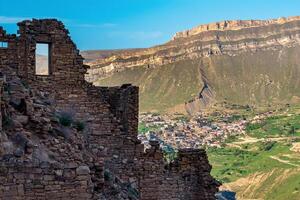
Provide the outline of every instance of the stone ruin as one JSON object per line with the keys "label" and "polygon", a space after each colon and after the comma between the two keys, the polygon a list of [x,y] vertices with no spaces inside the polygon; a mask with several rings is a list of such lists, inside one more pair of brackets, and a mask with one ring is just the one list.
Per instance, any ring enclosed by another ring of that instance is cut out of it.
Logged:
{"label": "stone ruin", "polygon": [[[85,75],[89,66],[83,65],[83,59],[64,26],[62,22],[52,19],[45,19],[39,20],[33,19],[18,23],[19,28],[18,35],[8,34],[0,26],[0,85],[0,200],[63,199],[131,199],[153,200],[198,199],[215,199],[215,194],[218,190],[219,183],[210,176],[211,167],[204,150],[187,149],[179,150],[177,159],[169,164],[164,161],[162,152],[157,141],[150,141],[151,148],[146,150],[137,138],[138,130],[138,88],[129,84],[118,87],[97,87],[85,81]],[[48,44],[49,56],[47,74],[43,75],[36,74],[36,48],[38,43]]]}

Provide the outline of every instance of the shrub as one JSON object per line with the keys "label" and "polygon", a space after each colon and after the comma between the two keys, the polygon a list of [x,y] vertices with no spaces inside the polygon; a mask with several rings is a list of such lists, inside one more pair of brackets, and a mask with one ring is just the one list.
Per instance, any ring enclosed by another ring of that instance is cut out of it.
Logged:
{"label": "shrub", "polygon": [[270,151],[275,145],[277,142],[275,141],[267,141],[265,142],[261,145],[259,149],[262,150],[266,151]]}
{"label": "shrub", "polygon": [[129,199],[139,199],[139,194],[138,190],[134,188],[129,184],[127,187],[129,197],[131,198]]}
{"label": "shrub", "polygon": [[59,123],[63,126],[68,127],[70,127],[73,122],[73,118],[72,114],[71,114],[67,112],[62,112],[58,114]]}
{"label": "shrub", "polygon": [[266,124],[263,122],[259,123],[248,123],[246,126],[246,130],[247,132],[251,132],[252,130],[256,130],[261,128]]}
{"label": "shrub", "polygon": [[140,134],[144,134],[148,132],[149,130],[150,132],[150,128],[145,125],[147,124],[143,123],[139,123],[138,128],[138,133]]}
{"label": "shrub", "polygon": [[81,121],[76,121],[74,124],[75,129],[78,131],[83,131],[85,128],[85,123]]}
{"label": "shrub", "polygon": [[4,84],[4,91],[8,93],[10,96],[11,92],[11,88],[9,84]]}
{"label": "shrub", "polygon": [[104,177],[105,181],[112,181],[113,177],[110,171],[109,170],[105,170],[104,173]]}
{"label": "shrub", "polygon": [[3,128],[7,129],[12,128],[14,123],[13,122],[13,121],[10,116],[6,115],[8,116],[4,115],[2,119],[2,124]]}
{"label": "shrub", "polygon": [[21,80],[21,84],[27,89],[29,89],[29,85],[28,85],[27,81],[23,80]]}
{"label": "shrub", "polygon": [[289,132],[290,135],[295,135],[296,131],[295,127],[293,126],[291,126]]}
{"label": "shrub", "polygon": [[163,152],[164,159],[169,163],[170,163],[176,159],[177,157],[177,152],[174,148],[169,145],[166,145],[166,146],[162,148]]}

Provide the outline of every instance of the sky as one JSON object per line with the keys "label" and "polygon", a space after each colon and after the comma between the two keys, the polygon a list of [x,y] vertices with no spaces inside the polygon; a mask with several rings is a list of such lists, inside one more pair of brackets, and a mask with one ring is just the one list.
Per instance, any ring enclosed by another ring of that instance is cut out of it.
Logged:
{"label": "sky", "polygon": [[16,33],[18,28],[16,23],[25,19],[38,18],[56,18],[64,22],[72,38],[75,42],[80,50],[107,49],[138,48],[149,47],[167,42],[177,32],[189,29],[197,25],[226,20],[243,19],[265,19],[292,16],[300,15],[300,0],[83,0],[16,0],[12,1],[4,0],[0,0],[0,26],[4,27],[8,33]]}

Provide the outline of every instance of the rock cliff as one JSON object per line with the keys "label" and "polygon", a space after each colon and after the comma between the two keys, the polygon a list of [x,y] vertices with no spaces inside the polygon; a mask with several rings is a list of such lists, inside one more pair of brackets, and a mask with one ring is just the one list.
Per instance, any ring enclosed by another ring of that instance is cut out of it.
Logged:
{"label": "rock cliff", "polygon": [[[169,80],[169,93],[173,90],[171,86],[172,82],[179,84],[183,87],[188,88],[192,87],[191,91],[183,96],[180,101],[174,102],[162,100],[159,104],[166,104],[164,108],[177,106],[200,96],[199,93],[206,84],[214,95],[208,99],[228,99],[235,103],[244,104],[248,104],[260,102],[267,103],[279,100],[279,93],[284,93],[290,99],[297,99],[299,94],[288,89],[282,89],[288,87],[294,81],[298,86],[298,78],[291,80],[288,77],[292,72],[298,74],[299,65],[298,61],[300,38],[300,17],[291,17],[271,20],[243,20],[225,21],[199,26],[190,30],[176,33],[172,40],[162,45],[146,49],[136,49],[128,51],[115,51],[101,60],[94,60],[88,63],[91,67],[88,72],[87,80],[101,85],[121,83],[115,80],[121,75],[128,78],[120,78],[125,82],[132,82],[146,89],[151,86],[139,82],[134,74],[143,74],[144,80],[148,81],[148,74],[154,71],[167,71],[164,67],[168,67],[169,73],[174,78],[167,77],[161,72],[160,76]],[[176,78],[172,71],[174,68],[183,75],[186,70],[193,70],[197,75],[190,74],[190,83],[186,83],[183,77]],[[149,105],[142,105],[142,110],[158,110],[162,109],[149,100],[146,94],[142,92],[141,98],[145,98]],[[201,80],[204,74],[207,79],[206,81]],[[277,73],[284,72],[281,77]],[[258,87],[258,82],[264,82]],[[169,100],[171,95],[164,98]],[[250,79],[245,83],[243,79]],[[246,95],[244,90],[250,91]],[[207,105],[207,102],[202,102],[203,105]],[[155,77],[152,73],[151,80]],[[158,97],[160,100],[165,97]],[[236,80],[238,76],[241,80]],[[165,84],[160,84],[161,88]],[[264,89],[259,87],[263,85]],[[243,84],[250,85],[247,87]],[[101,54],[101,50],[97,53]],[[248,73],[248,77],[244,74]]]}

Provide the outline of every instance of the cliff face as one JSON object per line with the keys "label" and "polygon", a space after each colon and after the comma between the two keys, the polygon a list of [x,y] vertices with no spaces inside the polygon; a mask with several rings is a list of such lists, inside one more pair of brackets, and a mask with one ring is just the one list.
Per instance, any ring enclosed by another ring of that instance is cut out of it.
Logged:
{"label": "cliff face", "polygon": [[[261,102],[266,103],[272,101],[279,100],[281,94],[286,94],[288,101],[295,95],[296,100],[298,95],[290,90],[295,86],[289,85],[294,81],[298,85],[298,78],[289,81],[292,72],[298,74],[299,68],[298,59],[300,39],[300,17],[292,17],[273,20],[267,20],[227,21],[204,25],[194,28],[190,30],[178,33],[170,41],[165,44],[146,49],[136,49],[128,51],[115,51],[109,55],[88,63],[92,67],[88,72],[87,80],[101,84],[114,84],[123,82],[132,82],[141,86],[147,91],[150,86],[140,82],[134,74],[143,74],[146,82],[150,71],[167,71],[174,78],[164,77],[163,73],[160,74],[161,78],[169,80],[168,92],[158,98],[159,103],[165,105],[165,107],[173,107],[196,98],[205,84],[210,86],[210,91],[215,94],[213,99],[230,99],[234,102],[244,104]],[[179,82],[175,87],[193,88],[189,94],[184,94],[180,100],[175,102],[166,101],[161,98],[171,99],[168,95],[172,89],[172,82]],[[190,74],[190,83],[184,82],[183,77],[176,78],[171,69],[177,68],[178,73],[184,74],[188,64],[196,74]],[[153,105],[156,103],[147,101],[146,104],[152,105],[142,105],[142,110],[161,109],[159,106]],[[131,79],[122,78],[119,82],[115,80],[115,76],[120,78],[120,74]],[[142,92],[141,98],[148,99],[147,94]],[[158,88],[158,93],[164,85],[160,84]],[[206,82],[202,80],[204,74],[207,78]],[[279,71],[283,73],[282,76],[278,76]],[[232,93],[235,98],[227,95]],[[169,70],[161,69],[167,66]],[[207,105],[207,102],[202,102],[203,105]],[[152,73],[151,80],[155,77]],[[260,82],[264,84],[255,85]],[[98,55],[102,55],[100,50]],[[191,86],[192,82],[197,82]],[[246,88],[249,92],[244,91]],[[236,80],[238,76],[240,80]]]}

